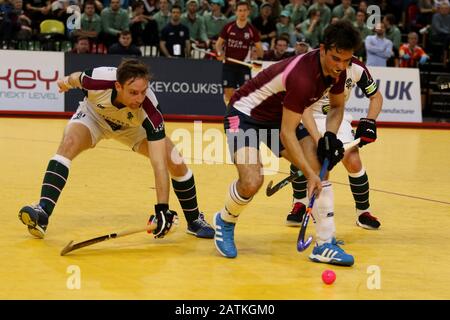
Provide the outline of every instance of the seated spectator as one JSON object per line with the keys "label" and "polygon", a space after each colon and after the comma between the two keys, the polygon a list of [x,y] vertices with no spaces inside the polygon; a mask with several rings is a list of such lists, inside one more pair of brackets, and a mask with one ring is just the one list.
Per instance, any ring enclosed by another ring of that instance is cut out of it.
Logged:
{"label": "seated spectator", "polygon": [[191,43],[195,44],[196,47],[205,48],[209,48],[209,40],[206,33],[205,24],[202,16],[197,13],[198,8],[198,4],[197,0],[187,0],[186,5],[187,11],[181,15],[181,24],[187,26],[189,30],[190,37]]}
{"label": "seated spectator", "polygon": [[[301,23],[300,25],[296,26],[297,31],[301,33],[305,37],[306,41],[310,44],[312,48],[316,48],[319,46],[323,30],[321,26],[321,12],[315,9],[309,10],[309,15],[308,19]],[[297,39],[299,39],[299,35],[297,33]]]}
{"label": "seated spectator", "polygon": [[114,44],[108,49],[108,53],[111,54],[132,55],[138,56],[142,56],[142,53],[139,48],[132,44],[132,36],[130,31],[122,31],[120,34],[118,42]]}
{"label": "seated spectator", "polygon": [[204,18],[206,32],[207,36],[210,41],[211,45],[210,46],[214,49],[215,42],[224,26],[227,24],[227,20],[221,11],[221,9],[224,5],[223,0],[211,0],[211,12],[207,14],[206,12],[203,18]]}
{"label": "seated spectator", "polygon": [[332,13],[332,17],[336,17],[340,19],[343,19],[351,21],[352,23],[355,22],[356,18],[355,16],[356,14],[355,10],[352,8],[351,4],[351,0],[342,0],[340,5],[336,6],[333,10]]}
{"label": "seated spectator", "polygon": [[169,23],[163,28],[161,32],[160,43],[160,50],[162,54],[166,57],[190,57],[191,46],[190,45],[190,38],[189,29],[181,23],[181,7],[178,5],[173,5],[171,11],[171,18]]}
{"label": "seated spectator", "polygon": [[448,2],[443,2],[438,6],[438,10],[433,16],[431,29],[432,39],[430,39],[434,42],[439,42],[443,44],[446,51],[449,49],[450,41],[450,23],[449,6]]}
{"label": "seated spectator", "polygon": [[39,33],[40,27],[40,23],[44,20],[51,18],[51,4],[50,0],[25,0],[25,12],[26,16],[30,18],[32,22],[31,28],[32,28],[34,34]]}
{"label": "seated spectator", "polygon": [[[318,0],[308,8],[308,14],[307,12],[308,17],[311,17],[311,11],[314,10],[318,11],[321,18],[319,22],[320,22],[320,26],[321,30],[324,30],[330,22],[331,20],[331,10],[327,5],[325,0]],[[314,48],[313,44],[311,42],[311,46]]]}
{"label": "seated spectator", "polygon": [[32,33],[31,24],[32,24],[31,19],[27,17],[24,13],[22,0],[12,0],[11,3],[6,3],[1,6],[0,13],[0,40],[27,40],[31,38]]}
{"label": "seated spectator", "polygon": [[424,64],[428,61],[429,57],[421,47],[417,45],[418,41],[418,35],[414,32],[410,32],[408,35],[408,43],[402,44],[399,49],[400,67],[405,67],[412,68],[417,67],[417,64]]}
{"label": "seated spectator", "polygon": [[157,23],[150,16],[146,16],[144,9],[144,3],[139,0],[132,3],[132,17],[130,21],[130,31],[132,35],[133,43],[137,46],[147,45],[152,46],[159,46],[159,35]]}
{"label": "seated spectator", "polygon": [[365,42],[365,46],[367,55],[367,59],[366,66],[381,66],[386,67],[388,59],[393,56],[393,45],[391,41],[385,37],[385,28],[384,23],[381,22],[376,24],[375,29],[375,35],[367,36]]}
{"label": "seated spectator", "polygon": [[307,17],[307,9],[305,5],[305,1],[303,0],[290,0],[290,3],[286,5],[284,9],[290,13],[291,22],[292,22],[295,27],[297,25],[304,21]]}
{"label": "seated spectator", "polygon": [[260,38],[263,45],[265,51],[269,50],[272,46],[272,42],[276,36],[276,32],[277,28],[276,27],[275,20],[271,17],[272,11],[272,4],[265,2],[260,6],[260,12],[259,16],[252,20],[252,24],[260,33]]}
{"label": "seated spectator", "polygon": [[280,15],[280,21],[276,24],[277,32],[277,38],[278,38],[284,34],[288,34],[289,44],[292,48],[294,47],[296,42],[295,29],[294,25],[290,22],[290,12],[286,10],[283,10]]}
{"label": "seated spectator", "polygon": [[298,55],[306,53],[312,51],[312,49],[307,42],[302,41],[298,41],[295,46],[294,51],[295,55]]}
{"label": "seated spectator", "polygon": [[117,42],[118,37],[122,31],[129,31],[129,19],[127,10],[120,7],[120,0],[110,0],[110,6],[106,7],[102,10],[101,15],[103,35],[103,40],[106,45]]}
{"label": "seated spectator", "polygon": [[78,37],[74,47],[70,52],[72,53],[79,54],[86,54],[91,52],[90,43],[89,38],[84,36],[79,36],[81,37]]}
{"label": "seated spectator", "polygon": [[285,38],[280,37],[276,39],[274,49],[272,49],[264,53],[263,60],[268,61],[279,61],[281,60],[292,56],[292,53],[288,52],[287,53],[288,45],[288,40]]}
{"label": "seated spectator", "polygon": [[98,39],[102,30],[102,22],[100,17],[95,11],[95,3],[93,0],[89,0],[84,3],[84,9],[81,15],[80,29],[73,31],[72,35],[76,37],[87,37],[95,41]]}
{"label": "seated spectator", "polygon": [[167,0],[160,0],[159,3],[159,10],[158,12],[154,14],[153,18],[156,22],[158,26],[159,37],[160,35],[161,37],[161,32],[166,25],[170,22],[170,10],[169,1]]}

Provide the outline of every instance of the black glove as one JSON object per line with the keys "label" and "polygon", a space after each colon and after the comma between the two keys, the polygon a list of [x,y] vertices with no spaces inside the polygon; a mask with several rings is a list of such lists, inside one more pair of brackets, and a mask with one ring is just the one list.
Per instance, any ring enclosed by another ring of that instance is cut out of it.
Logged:
{"label": "black glove", "polygon": [[322,165],[325,158],[328,158],[329,162],[328,170],[330,171],[344,156],[344,152],[343,143],[338,139],[334,133],[327,131],[322,138],[319,139],[317,151],[317,155],[320,162]]}
{"label": "black glove", "polygon": [[[169,209],[168,204],[156,204],[155,207],[155,215],[150,216],[148,224],[155,224],[158,226],[152,232],[155,236],[155,238],[162,238],[168,233],[176,228],[178,224],[178,217],[176,212]],[[152,231],[148,231],[149,234]]]}
{"label": "black glove", "polygon": [[361,118],[356,131],[355,138],[355,139],[360,138],[361,138],[361,140],[359,144],[359,148],[367,144],[375,141],[377,137],[376,130],[376,121],[372,119],[365,118]]}

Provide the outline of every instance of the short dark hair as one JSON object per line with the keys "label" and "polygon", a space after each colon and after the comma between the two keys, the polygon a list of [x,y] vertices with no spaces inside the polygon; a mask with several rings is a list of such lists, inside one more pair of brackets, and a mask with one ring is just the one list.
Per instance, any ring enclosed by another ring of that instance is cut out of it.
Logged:
{"label": "short dark hair", "polygon": [[171,9],[171,13],[173,9],[179,9],[181,13],[182,11],[182,9],[180,5],[176,4],[172,5]]}
{"label": "short dark hair", "polygon": [[251,7],[249,3],[250,2],[248,2],[244,0],[241,0],[237,2],[236,5],[236,10],[239,6],[243,6],[243,5],[247,6],[248,9],[252,8]]}
{"label": "short dark hair", "polygon": [[330,24],[324,31],[323,42],[322,42],[324,46],[326,51],[334,48],[337,50],[350,50],[357,51],[362,42],[361,36],[358,30],[354,28],[350,21],[344,20],[340,20],[334,24]]}
{"label": "short dark hair", "polygon": [[396,19],[394,15],[392,14],[386,14],[385,19],[386,17],[386,19],[389,23],[390,25],[394,25],[396,23]]}
{"label": "short dark hair", "polygon": [[123,86],[129,81],[133,81],[138,78],[142,78],[148,81],[150,80],[150,74],[147,65],[140,61],[136,59],[124,59],[121,63],[117,69],[116,77],[118,82]]}
{"label": "short dark hair", "polygon": [[120,36],[124,36],[131,35],[133,34],[128,30],[123,30],[120,32]]}

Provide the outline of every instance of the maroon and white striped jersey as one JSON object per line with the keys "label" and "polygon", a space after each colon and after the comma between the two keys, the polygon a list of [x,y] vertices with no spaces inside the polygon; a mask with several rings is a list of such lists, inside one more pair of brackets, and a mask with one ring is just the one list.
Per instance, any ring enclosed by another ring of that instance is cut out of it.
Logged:
{"label": "maroon and white striped jersey", "polygon": [[99,67],[82,72],[80,78],[80,82],[85,95],[85,100],[91,108],[107,122],[114,131],[141,126],[147,131],[147,140],[158,140],[165,137],[165,132],[163,116],[158,108],[158,101],[153,91],[148,87],[145,99],[139,109],[132,109],[120,104],[116,105],[113,103],[117,95],[115,87],[117,67]]}
{"label": "maroon and white striped jersey", "polygon": [[304,109],[312,105],[324,95],[329,93],[336,94],[343,93],[345,85],[346,75],[346,71],[342,71],[338,79],[323,75],[323,73],[320,62],[320,51],[317,49],[303,55],[297,56],[283,60],[270,66],[262,71],[254,78],[248,81],[240,88],[236,91],[231,100],[230,103],[234,108],[258,121],[267,122],[280,122],[282,118],[282,114],[283,106],[295,112],[302,114]]}
{"label": "maroon and white striped jersey", "polygon": [[225,25],[220,33],[220,37],[225,40],[224,44],[225,48],[225,57],[232,58],[243,61],[245,60],[249,52],[251,46],[255,43],[260,41],[259,31],[255,27],[248,22],[244,28],[239,28],[235,20]]}

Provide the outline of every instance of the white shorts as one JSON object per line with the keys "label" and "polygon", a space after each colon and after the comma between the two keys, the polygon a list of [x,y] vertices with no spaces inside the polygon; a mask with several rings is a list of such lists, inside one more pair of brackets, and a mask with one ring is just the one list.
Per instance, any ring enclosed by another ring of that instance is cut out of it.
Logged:
{"label": "white shorts", "polygon": [[93,148],[101,139],[114,139],[136,151],[137,151],[141,143],[146,137],[145,129],[141,126],[137,127],[131,127],[114,131],[104,119],[94,111],[91,108],[85,101],[81,101],[77,110],[68,123],[80,123],[84,125],[89,129],[91,135],[92,145]]}
{"label": "white shorts", "polygon": [[[352,127],[351,124],[353,118],[351,114],[349,114],[345,113],[340,127],[337,134],[337,138],[343,142],[344,144],[350,142],[354,140],[354,132]],[[326,131],[326,116],[324,115],[318,114],[314,114],[314,118],[316,122],[317,127],[322,136]]]}

